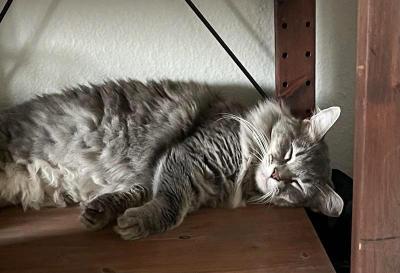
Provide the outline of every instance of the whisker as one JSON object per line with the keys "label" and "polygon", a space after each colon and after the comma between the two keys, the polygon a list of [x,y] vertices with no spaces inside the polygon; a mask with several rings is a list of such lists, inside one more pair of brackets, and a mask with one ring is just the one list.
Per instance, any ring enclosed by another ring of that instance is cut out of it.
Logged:
{"label": "whisker", "polygon": [[260,195],[262,196],[256,196],[252,197],[247,201],[250,203],[257,203],[261,202],[259,201],[263,199],[265,195]]}
{"label": "whisker", "polygon": [[263,155],[261,155],[259,151],[258,151],[253,148],[252,149],[251,153],[250,151],[251,155],[253,155],[255,157],[261,162],[263,161]]}
{"label": "whisker", "polygon": [[261,151],[258,151],[252,147],[251,146],[252,151],[256,153],[258,156],[262,158],[264,156],[259,152]]}
{"label": "whisker", "polygon": [[251,155],[253,155],[255,157],[261,162],[262,160],[257,154],[251,153]]}
{"label": "whisker", "polygon": [[273,189],[265,194],[260,196],[256,196],[249,199],[249,203],[266,204],[270,204],[270,202],[279,192],[279,188],[275,187]]}
{"label": "whisker", "polygon": [[225,114],[225,118],[230,118],[236,120],[250,132],[250,136],[252,137],[256,144],[259,148],[263,156],[265,156],[267,152],[267,145],[268,141],[266,136],[256,128],[253,124],[246,120],[241,117],[231,114]]}
{"label": "whisker", "polygon": [[271,202],[274,197],[278,194],[279,190],[277,187],[275,188],[274,188],[272,192],[267,201],[268,207],[271,207],[272,203]]}
{"label": "whisker", "polygon": [[313,184],[313,186],[319,190],[324,197],[326,197],[326,193],[324,191],[324,189],[323,191],[321,187],[320,189],[320,186],[316,184]]}
{"label": "whisker", "polygon": [[268,201],[270,197],[272,192],[269,192],[265,194],[260,196],[256,196],[249,199],[249,202],[252,203],[264,204]]}

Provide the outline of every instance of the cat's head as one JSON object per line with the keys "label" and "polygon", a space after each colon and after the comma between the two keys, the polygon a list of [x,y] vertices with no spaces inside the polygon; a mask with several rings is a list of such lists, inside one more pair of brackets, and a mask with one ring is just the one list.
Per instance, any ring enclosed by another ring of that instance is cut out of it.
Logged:
{"label": "cat's head", "polygon": [[324,136],[337,120],[340,114],[340,107],[332,107],[318,112],[308,119],[303,120],[294,118],[286,107],[270,102],[261,103],[249,116],[250,124],[242,125],[243,129],[251,140],[248,146],[248,152],[259,160],[255,174],[256,186],[263,194],[258,201],[271,203],[280,206],[305,206],[329,216],[339,216],[343,208],[343,199],[332,189],[333,185],[330,179],[331,171],[327,145],[323,140]]}

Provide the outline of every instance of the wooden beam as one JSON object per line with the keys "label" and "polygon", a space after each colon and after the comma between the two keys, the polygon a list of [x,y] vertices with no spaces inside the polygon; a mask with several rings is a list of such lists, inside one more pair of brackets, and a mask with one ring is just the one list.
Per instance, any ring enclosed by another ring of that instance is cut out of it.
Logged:
{"label": "wooden beam", "polygon": [[285,101],[290,106],[293,113],[299,117],[305,117],[310,115],[315,109],[315,0],[275,0],[275,66],[276,93],[277,97]]}
{"label": "wooden beam", "polygon": [[357,90],[355,108],[354,190],[352,258],[352,273],[400,273],[400,26],[400,3],[396,0],[359,0],[358,23],[357,82]]}

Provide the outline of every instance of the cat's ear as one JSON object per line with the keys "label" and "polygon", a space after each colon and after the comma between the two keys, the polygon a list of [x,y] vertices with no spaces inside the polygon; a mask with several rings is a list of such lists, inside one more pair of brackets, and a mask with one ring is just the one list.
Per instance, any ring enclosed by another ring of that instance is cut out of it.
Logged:
{"label": "cat's ear", "polygon": [[313,211],[319,212],[325,215],[332,217],[339,217],[343,209],[344,203],[341,197],[327,184],[323,185],[318,186],[319,191],[311,202],[310,207]]}
{"label": "cat's ear", "polygon": [[318,112],[314,115],[308,120],[306,120],[306,123],[308,123],[310,132],[316,141],[318,141],[322,139],[328,131],[335,123],[339,117],[341,112],[341,111],[340,107],[332,107],[325,109]]}

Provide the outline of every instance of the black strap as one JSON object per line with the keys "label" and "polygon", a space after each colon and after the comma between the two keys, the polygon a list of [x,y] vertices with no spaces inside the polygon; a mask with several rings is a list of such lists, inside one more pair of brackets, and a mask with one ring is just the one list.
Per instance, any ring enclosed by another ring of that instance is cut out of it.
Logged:
{"label": "black strap", "polygon": [[235,63],[252,84],[258,92],[263,98],[267,98],[268,97],[264,91],[238,59],[232,51],[226,44],[223,40],[207,20],[193,3],[191,0],[185,0],[186,2],[192,10],[198,17],[219,43],[228,54]]}
{"label": "black strap", "polygon": [[8,10],[11,5],[13,1],[14,0],[7,0],[7,1],[2,10],[0,14],[0,23],[1,23]]}

